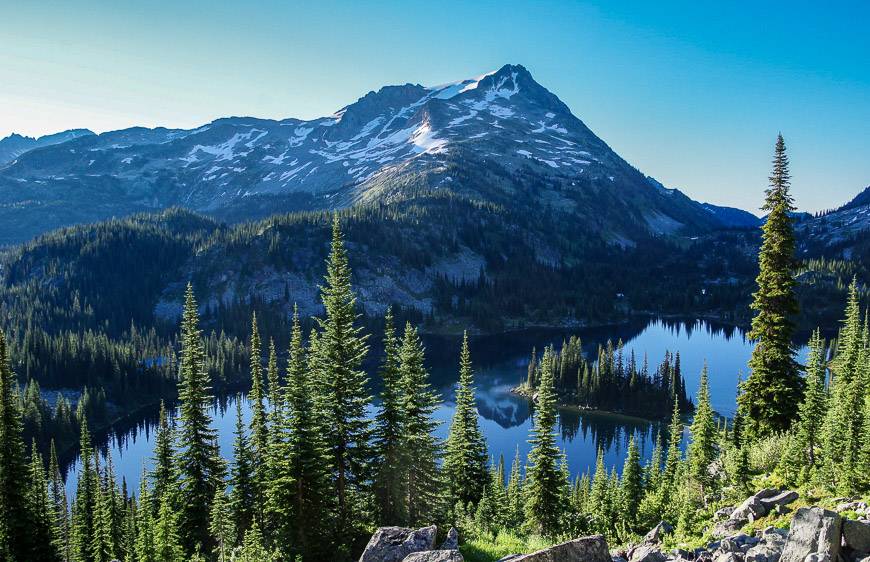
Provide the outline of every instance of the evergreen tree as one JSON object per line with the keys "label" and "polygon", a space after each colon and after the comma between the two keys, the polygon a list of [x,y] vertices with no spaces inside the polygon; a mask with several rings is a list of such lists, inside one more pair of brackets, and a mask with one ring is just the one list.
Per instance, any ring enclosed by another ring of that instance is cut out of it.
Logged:
{"label": "evergreen tree", "polygon": [[405,446],[406,418],[403,398],[402,375],[400,371],[401,349],[394,327],[392,310],[388,309],[385,316],[385,325],[383,342],[384,352],[384,359],[380,372],[382,381],[381,404],[375,420],[374,440],[377,470],[374,485],[374,491],[377,504],[379,520],[382,524],[399,525],[407,524],[408,519],[406,500],[407,492]]}
{"label": "evergreen tree", "polygon": [[218,562],[228,562],[231,560],[232,550],[235,544],[236,536],[236,532],[232,520],[232,516],[225,492],[222,490],[218,489],[212,502],[210,518],[210,532],[215,541],[215,548],[214,553]]}
{"label": "evergreen tree", "polygon": [[35,551],[36,542],[48,538],[34,536],[32,532],[33,518],[28,508],[27,495],[29,475],[25,457],[25,447],[22,436],[23,426],[16,380],[12,371],[4,333],[0,330],[0,542],[0,554],[15,560],[30,560]]}
{"label": "evergreen tree", "polygon": [[594,529],[598,532],[606,532],[610,525],[608,515],[610,508],[608,504],[609,498],[608,485],[609,487],[609,480],[607,471],[604,461],[604,454],[603,449],[599,448],[597,454],[595,470],[592,480],[589,501],[590,513],[592,520]]}
{"label": "evergreen tree", "polygon": [[[253,504],[254,514],[262,522],[262,507],[264,503],[264,492],[263,487],[268,480],[267,462],[269,439],[269,432],[267,422],[267,413],[264,400],[261,342],[258,329],[256,313],[252,317],[250,349],[250,371],[252,382],[249,398],[251,404],[252,416],[250,427],[251,431],[251,438],[252,466],[254,473],[252,481],[254,497]],[[242,538],[251,521],[247,521],[245,527],[237,527],[237,531]]]}
{"label": "evergreen tree", "polygon": [[167,498],[164,498],[160,503],[154,533],[154,540],[155,562],[185,562],[185,557],[178,531],[177,515],[172,508]]}
{"label": "evergreen tree", "polygon": [[372,400],[367,387],[368,379],[361,365],[368,349],[362,329],[357,326],[356,298],[351,287],[351,274],[337,213],[333,222],[331,250],[327,263],[327,273],[321,296],[326,315],[324,319],[317,319],[320,330],[314,350],[316,354],[314,365],[318,382],[324,426],[329,428],[327,439],[335,476],[336,508],[335,534],[345,546],[337,558],[348,558],[347,546],[368,518],[365,508],[369,503],[372,452],[370,446],[371,422],[365,411]]}
{"label": "evergreen tree", "polygon": [[78,562],[93,562],[91,547],[95,530],[95,515],[97,507],[97,497],[99,493],[99,478],[94,465],[94,452],[91,445],[90,434],[87,427],[87,421],[83,418],[81,423],[80,436],[80,457],[81,463],[72,513],[71,537],[73,558]]}
{"label": "evergreen tree", "polygon": [[448,488],[449,505],[454,505],[458,500],[464,504],[479,502],[486,482],[486,442],[479,427],[468,338],[464,332],[460,358],[459,379],[456,394],[456,405],[446,445],[446,452],[443,465],[444,478]]}
{"label": "evergreen tree", "polygon": [[28,509],[33,525],[30,531],[33,541],[33,548],[31,552],[31,559],[49,562],[59,560],[59,552],[56,548],[56,534],[60,530],[53,526],[53,515],[49,495],[49,485],[46,476],[43,458],[37,447],[35,438],[32,442],[29,468],[30,478],[28,496]]}
{"label": "evergreen tree", "polygon": [[138,520],[136,525],[137,531],[135,547],[136,557],[136,562],[156,562],[157,558],[155,539],[154,533],[155,511],[152,506],[153,502],[148,489],[146,474],[144,473],[140,483],[139,502],[139,508],[136,514]]}
{"label": "evergreen tree", "polygon": [[[198,314],[192,286],[188,284],[182,318],[181,353],[179,376],[179,408],[180,416],[178,460],[181,514],[178,522],[183,545],[188,553],[194,552],[197,547],[204,550],[214,549],[208,533],[208,526],[211,500],[224,475],[224,463],[219,453],[216,431],[211,428],[211,418],[209,411],[212,401],[209,384],[209,377],[205,362],[205,354],[198,325]],[[160,509],[171,512],[170,502],[160,501]],[[164,552],[171,552],[175,546],[168,543],[158,547],[164,548]],[[164,539],[169,540],[169,536],[165,534]]]}
{"label": "evergreen tree", "polygon": [[630,437],[628,449],[624,464],[620,486],[621,490],[621,516],[629,528],[636,526],[638,509],[643,496],[643,476],[640,461],[640,455],[633,433]]}
{"label": "evergreen tree", "polygon": [[164,402],[161,399],[159,418],[154,447],[154,467],[150,475],[153,483],[153,493],[155,514],[160,502],[165,497],[174,507],[176,500],[175,496],[178,491],[178,479],[175,464],[175,453],[173,445],[173,432]]}
{"label": "evergreen tree", "polygon": [[562,475],[558,465],[560,451],[556,445],[555,430],[557,418],[557,409],[554,379],[553,353],[552,348],[547,348],[541,360],[541,376],[538,388],[538,400],[535,406],[534,425],[530,442],[532,448],[530,452],[525,485],[526,499],[525,509],[527,525],[531,531],[546,536],[555,536],[559,531],[559,523],[564,511],[562,493]]}
{"label": "evergreen tree", "polygon": [[[111,526],[110,493],[103,482],[103,485],[98,485],[95,497],[95,507],[93,517],[93,532],[90,539],[90,547],[91,559],[95,562],[108,562],[114,558],[114,545]],[[99,475],[98,454],[94,453],[94,461],[95,469]]]}
{"label": "evergreen tree", "polygon": [[790,179],[783,137],[778,135],[770,184],[763,209],[769,212],[763,227],[762,244],[759,254],[758,290],[754,294],[752,308],[756,311],[749,337],[756,342],[749,364],[752,373],[743,384],[739,405],[742,410],[743,430],[751,437],[762,436],[789,428],[797,413],[797,409],[802,397],[802,383],[792,341],[795,329],[793,318],[799,310],[795,291],[795,239],[791,215],[795,208],[789,191]]}
{"label": "evergreen tree", "polygon": [[[286,376],[285,398],[286,414],[282,425],[281,438],[276,445],[276,457],[282,461],[277,464],[269,490],[270,515],[277,523],[275,531],[278,545],[282,550],[300,553],[304,559],[319,560],[333,548],[331,512],[333,492],[331,480],[331,456],[326,443],[326,430],[321,424],[320,412],[315,407],[316,400],[314,382],[310,379],[314,369],[307,368],[298,313],[294,308],[293,322]],[[308,355],[312,361],[315,355]]]}
{"label": "evergreen tree", "polygon": [[239,394],[236,398],[236,420],[234,446],[234,457],[230,472],[230,482],[232,486],[229,502],[233,525],[236,532],[233,543],[241,543],[247,530],[253,522],[257,509],[257,503],[254,467],[256,462],[254,452],[248,440],[242,418],[241,404],[242,398]]}
{"label": "evergreen tree", "polygon": [[789,456],[789,469],[800,470],[804,468],[809,471],[814,470],[817,464],[822,442],[822,432],[827,406],[825,343],[821,336],[820,331],[816,329],[810,341],[810,350],[806,367],[806,388],[804,399],[800,405],[798,422]]}
{"label": "evergreen tree", "polygon": [[60,471],[54,439],[50,442],[49,479],[49,506],[51,513],[51,523],[54,530],[53,539],[54,548],[59,554],[61,559],[65,561],[70,560],[69,537],[70,530],[69,507],[63,477]]}
{"label": "evergreen tree", "polygon": [[416,329],[406,323],[400,354],[400,374],[403,399],[404,428],[405,432],[403,446],[405,450],[407,487],[407,511],[411,525],[431,524],[439,513],[442,485],[438,471],[438,461],[441,454],[440,444],[433,434],[439,423],[433,418],[440,399],[428,382],[429,375],[424,366],[424,350]]}
{"label": "evergreen tree", "polygon": [[677,474],[682,456],[680,448],[683,434],[683,427],[680,415],[679,404],[676,400],[674,403],[672,417],[668,430],[668,436],[669,442],[664,470],[662,476],[662,483],[663,497],[666,503],[672,499],[674,495],[674,490],[678,481]]}
{"label": "evergreen tree", "polygon": [[510,475],[506,492],[507,496],[506,525],[509,528],[517,528],[521,526],[523,519],[523,499],[522,480],[519,448],[517,445],[515,456],[512,463]]}
{"label": "evergreen tree", "polygon": [[841,493],[850,494],[864,477],[860,472],[860,453],[863,443],[863,410],[867,382],[863,376],[862,354],[865,348],[861,319],[857,282],[854,278],[850,286],[843,325],[840,331],[836,354],[831,364],[831,405],[825,421],[824,433],[826,466],[824,471],[827,483]]}
{"label": "evergreen tree", "polygon": [[704,487],[710,484],[709,465],[714,461],[717,434],[716,425],[710,400],[707,365],[705,364],[702,370],[698,395],[698,402],[695,409],[694,418],[690,428],[690,443],[687,455],[689,466],[689,471],[692,477]]}

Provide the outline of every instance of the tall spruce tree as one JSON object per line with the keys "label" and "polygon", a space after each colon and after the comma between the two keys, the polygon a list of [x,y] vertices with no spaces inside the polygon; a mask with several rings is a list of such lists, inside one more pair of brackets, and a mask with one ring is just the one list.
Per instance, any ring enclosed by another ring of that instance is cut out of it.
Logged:
{"label": "tall spruce tree", "polygon": [[678,401],[674,401],[671,421],[668,430],[668,444],[667,455],[661,483],[662,487],[663,495],[666,505],[675,495],[675,490],[677,483],[677,475],[682,457],[680,446],[682,440],[684,427],[682,423]]}
{"label": "tall spruce tree", "polygon": [[[197,307],[192,285],[188,284],[182,318],[181,355],[179,374],[179,408],[180,416],[178,440],[179,500],[181,511],[178,523],[183,546],[188,554],[192,553],[198,548],[203,551],[211,551],[213,546],[208,530],[210,506],[216,490],[222,483],[225,467],[218,448],[216,431],[211,427],[212,418],[209,412],[212,402],[209,377],[205,362],[205,354],[200,332]],[[167,501],[161,501],[159,509],[171,512],[171,507]],[[166,552],[172,551],[174,547],[168,543],[158,546]],[[167,534],[164,539],[168,541],[172,538]],[[158,524],[165,519],[161,514]]]}
{"label": "tall spruce tree", "polygon": [[829,485],[845,495],[851,493],[862,479],[859,460],[862,444],[864,400],[866,389],[861,360],[864,346],[857,282],[854,278],[850,286],[843,325],[840,331],[836,353],[831,364],[831,406],[826,417],[824,430],[825,466],[824,475]]}
{"label": "tall spruce tree", "polygon": [[815,330],[809,343],[810,349],[806,366],[806,388],[804,398],[800,406],[798,423],[794,438],[793,451],[796,455],[790,459],[793,464],[792,468],[804,467],[811,472],[816,468],[822,442],[822,430],[827,409],[826,368],[826,346],[819,330]]}
{"label": "tall spruce tree", "polygon": [[99,479],[94,464],[94,453],[92,447],[86,419],[82,417],[80,433],[80,456],[81,464],[78,474],[77,488],[72,510],[71,530],[72,556],[78,562],[91,562],[93,558],[91,551],[91,544],[93,540],[95,526],[94,519],[99,491]]}
{"label": "tall spruce tree", "polygon": [[374,489],[379,521],[386,525],[404,525],[408,523],[408,515],[406,502],[407,492],[405,446],[406,418],[403,399],[402,375],[400,371],[400,357],[401,347],[394,328],[392,310],[388,309],[385,316],[385,325],[383,342],[384,358],[380,371],[382,385],[380,406],[375,420],[374,441],[377,469],[374,482]]}
{"label": "tall spruce tree", "polygon": [[[333,549],[331,513],[334,493],[331,480],[331,457],[326,440],[327,429],[323,426],[321,413],[316,407],[316,388],[312,379],[313,370],[307,364],[298,310],[294,307],[292,328],[284,398],[285,414],[281,429],[281,437],[276,446],[276,458],[280,459],[270,484],[268,502],[271,507],[270,516],[276,523],[274,532],[279,549],[289,554],[301,554],[305,560],[320,560]],[[315,359],[312,354],[307,359]]]}
{"label": "tall spruce tree", "polygon": [[236,533],[232,521],[232,517],[230,507],[224,490],[218,489],[212,502],[212,509],[210,517],[210,532],[215,541],[215,547],[214,554],[218,562],[228,562],[231,560],[233,548],[236,543]]}
{"label": "tall spruce tree", "polygon": [[27,494],[29,477],[25,454],[25,447],[22,436],[23,424],[17,382],[11,368],[8,350],[4,333],[0,329],[0,542],[0,554],[20,561],[33,559],[38,541],[45,541],[47,537],[37,537],[32,533],[34,521],[28,507]]}
{"label": "tall spruce tree", "polygon": [[[265,491],[264,487],[269,478],[268,471],[268,451],[269,443],[268,414],[264,403],[265,397],[262,363],[262,352],[256,313],[252,313],[250,351],[250,362],[251,390],[249,396],[252,412],[252,418],[250,423],[251,435],[250,441],[251,445],[252,463],[254,474],[252,481],[254,497],[254,514],[259,521],[263,521],[263,507],[265,503]],[[237,528],[241,538],[244,534],[251,521],[248,521],[244,528]]]}
{"label": "tall spruce tree", "polygon": [[150,475],[153,486],[153,491],[152,495],[156,500],[153,507],[155,516],[160,502],[165,496],[172,506],[177,505],[178,481],[177,470],[175,464],[175,452],[173,444],[173,432],[164,402],[161,399],[158,425],[155,437],[154,452],[154,467]]}
{"label": "tall spruce tree", "polygon": [[716,422],[710,401],[708,371],[706,362],[701,374],[697,405],[694,414],[694,418],[690,427],[690,442],[687,455],[690,475],[704,487],[711,483],[709,469],[709,465],[714,461],[717,435]]}
{"label": "tall spruce tree", "polygon": [[525,485],[526,501],[525,508],[527,525],[530,531],[546,536],[554,536],[558,534],[560,520],[564,511],[562,488],[562,474],[559,468],[560,451],[556,445],[555,431],[557,419],[557,407],[554,380],[553,350],[549,346],[542,356],[540,379],[538,386],[538,399],[535,405],[534,424],[530,441],[532,448],[529,454],[527,473]]}
{"label": "tall spruce tree", "polygon": [[147,475],[143,469],[143,476],[140,482],[139,501],[139,508],[136,513],[137,522],[136,527],[136,540],[135,544],[136,562],[157,562],[156,553],[154,521],[159,510],[155,511],[152,507],[153,502],[148,487],[148,483]]}
{"label": "tall spruce tree", "polygon": [[460,358],[458,386],[456,392],[456,405],[446,444],[446,452],[443,464],[444,478],[448,488],[448,502],[451,507],[458,501],[465,505],[479,501],[486,483],[486,461],[487,455],[486,442],[479,427],[472,368],[467,332],[463,336]]}
{"label": "tall spruce tree", "polygon": [[769,212],[762,229],[762,243],[759,255],[758,289],[753,296],[752,309],[756,311],[749,337],[756,342],[749,364],[752,373],[743,384],[738,404],[742,411],[743,430],[750,439],[789,428],[797,413],[797,409],[802,397],[803,386],[792,340],[795,329],[793,318],[798,313],[798,304],[795,292],[795,238],[791,213],[795,210],[792,197],[789,192],[790,180],[785,144],[781,134],[777,139],[772,173],[763,209]]}
{"label": "tall spruce tree", "polygon": [[29,473],[30,477],[28,496],[28,508],[33,526],[29,529],[33,540],[33,548],[31,552],[31,559],[50,562],[59,560],[59,551],[56,547],[55,535],[59,530],[53,526],[53,511],[49,496],[49,485],[45,470],[44,460],[37,447],[36,440],[33,439],[31,449]]}
{"label": "tall spruce tree", "polygon": [[239,394],[236,398],[236,423],[234,433],[234,456],[230,471],[230,482],[232,486],[230,494],[229,503],[233,526],[236,532],[234,539],[235,544],[241,543],[245,533],[250,527],[257,512],[257,500],[255,477],[255,468],[256,458],[246,432],[242,417],[241,402],[243,397]]}
{"label": "tall spruce tree", "polygon": [[630,528],[634,527],[637,523],[637,515],[639,506],[643,496],[643,475],[640,460],[640,454],[636,443],[634,433],[630,438],[620,484],[621,502],[622,508],[620,514],[625,524]]}
{"label": "tall spruce tree", "polygon": [[439,404],[439,396],[431,387],[428,380],[429,376],[424,364],[424,350],[416,329],[408,322],[405,326],[400,354],[400,374],[405,422],[404,427],[405,431],[403,447],[405,451],[407,482],[407,512],[411,525],[432,524],[440,513],[440,506],[442,484],[437,466],[441,455],[441,446],[434,432],[438,424],[433,415]]}
{"label": "tall spruce tree", "polygon": [[335,478],[336,503],[335,534],[343,546],[337,558],[348,558],[349,544],[362,529],[370,515],[365,509],[370,503],[370,490],[372,450],[370,445],[371,423],[366,411],[371,402],[367,375],[360,365],[368,350],[365,336],[357,325],[356,298],[351,285],[351,272],[337,213],[333,221],[331,249],[327,262],[325,285],[321,287],[321,297],[325,310],[325,318],[317,318],[320,331],[314,349],[316,355],[314,365],[318,382],[324,426],[329,428],[327,437]]}
{"label": "tall spruce tree", "polygon": [[48,474],[49,480],[49,502],[51,513],[52,526],[54,530],[53,541],[55,549],[59,554],[62,560],[66,561],[70,559],[70,530],[69,507],[63,477],[60,471],[54,439],[50,443],[49,470]]}

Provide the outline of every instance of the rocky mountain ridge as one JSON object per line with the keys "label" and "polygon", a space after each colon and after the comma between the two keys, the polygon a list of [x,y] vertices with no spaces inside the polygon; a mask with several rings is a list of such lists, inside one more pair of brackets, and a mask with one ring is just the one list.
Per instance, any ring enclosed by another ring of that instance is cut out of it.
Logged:
{"label": "rocky mountain ridge", "polygon": [[284,211],[345,208],[359,203],[382,203],[420,191],[444,190],[481,198],[499,204],[510,204],[519,192],[531,198],[539,208],[551,207],[588,221],[590,229],[617,243],[632,244],[643,236],[705,231],[727,225],[729,220],[677,192],[652,183],[611,149],[521,65],[507,65],[495,72],[433,87],[410,84],[382,87],[329,116],[312,120],[233,117],[220,119],[192,130],[133,128],[94,135],[88,134],[20,154],[0,167],[0,243],[19,242],[55,227],[180,206],[231,221],[259,218]]}

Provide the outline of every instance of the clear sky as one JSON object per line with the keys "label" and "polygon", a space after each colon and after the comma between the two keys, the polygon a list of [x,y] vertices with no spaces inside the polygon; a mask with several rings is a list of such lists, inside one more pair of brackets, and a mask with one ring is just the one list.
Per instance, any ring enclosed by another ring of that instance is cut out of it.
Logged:
{"label": "clear sky", "polygon": [[135,125],[193,127],[224,115],[309,118],[329,114],[381,85],[410,82],[432,85],[481,74],[511,62],[525,65],[540,83],[558,95],[578,117],[634,166],[697,199],[756,211],[762,200],[776,133],[784,134],[792,158],[793,191],[800,208],[813,211],[838,206],[870,182],[870,2],[638,2],[468,1],[336,2],[153,0],[145,2],[68,0],[59,2],[0,0],[0,138],[14,132],[36,135],[82,126],[98,132]]}

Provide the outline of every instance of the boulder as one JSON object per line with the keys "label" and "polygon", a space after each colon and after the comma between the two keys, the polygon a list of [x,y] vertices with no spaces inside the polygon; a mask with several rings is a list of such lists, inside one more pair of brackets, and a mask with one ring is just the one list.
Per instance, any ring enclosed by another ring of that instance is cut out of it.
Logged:
{"label": "boulder", "polygon": [[840,517],[837,513],[817,507],[809,508],[805,507],[797,510],[792,520],[790,528],[782,554],[779,562],[802,562],[812,553],[828,554],[831,560],[837,560],[840,550],[840,542],[842,522]]}
{"label": "boulder", "polygon": [[605,539],[601,535],[597,535],[573,540],[541,550],[531,554],[521,555],[513,555],[503,558],[498,562],[612,562]]}
{"label": "boulder", "polygon": [[453,527],[451,527],[447,534],[446,538],[442,544],[439,548],[441,550],[456,550],[459,548],[458,539],[458,534],[457,530]]}
{"label": "boulder", "polygon": [[729,519],[731,514],[736,508],[736,506],[727,506],[717,510],[714,514],[714,521],[720,521]]}
{"label": "boulder", "polygon": [[760,503],[768,510],[768,512],[779,506],[784,506],[793,502],[798,499],[799,495],[796,491],[785,491],[776,495],[763,498],[759,498]]}
{"label": "boulder", "polygon": [[738,552],[718,552],[713,558],[713,562],[744,562],[744,558],[742,553]]}
{"label": "boulder", "polygon": [[381,527],[373,534],[358,562],[402,562],[411,553],[433,550],[437,528],[433,525],[416,530],[400,527]]}
{"label": "boulder", "polygon": [[463,556],[455,549],[440,549],[413,553],[404,558],[403,562],[464,562]]}
{"label": "boulder", "polygon": [[859,553],[870,554],[870,523],[851,520],[843,520],[843,542],[851,549]]}
{"label": "boulder", "polygon": [[637,546],[629,551],[629,562],[663,562],[666,560],[666,556],[661,552],[656,544],[650,543],[644,543]]}
{"label": "boulder", "polygon": [[664,536],[670,534],[674,531],[674,527],[669,522],[662,520],[644,536],[642,542],[647,543],[660,543]]}
{"label": "boulder", "polygon": [[831,555],[828,553],[810,553],[804,560],[804,562],[832,562]]}
{"label": "boulder", "polygon": [[779,562],[783,548],[762,543],[751,547],[745,554],[745,562]]}
{"label": "boulder", "polygon": [[763,504],[761,500],[755,496],[750,496],[731,513],[730,520],[750,522],[762,517],[768,513],[768,508]]}

